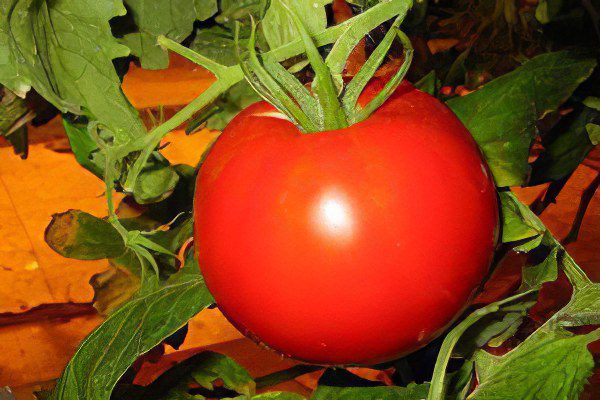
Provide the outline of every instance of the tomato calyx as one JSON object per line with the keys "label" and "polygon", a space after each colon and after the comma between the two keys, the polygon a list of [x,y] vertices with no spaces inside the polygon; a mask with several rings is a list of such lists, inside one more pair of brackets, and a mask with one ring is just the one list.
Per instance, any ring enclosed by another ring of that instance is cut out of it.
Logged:
{"label": "tomato calyx", "polygon": [[[257,93],[281,112],[304,133],[319,132],[341,129],[365,120],[389,98],[404,78],[412,62],[413,48],[407,35],[398,28],[406,13],[399,13],[381,42],[376,48],[356,75],[347,83],[343,80],[342,73],[350,53],[357,43],[357,36],[369,34],[361,30],[360,26],[350,26],[347,31],[348,40],[336,43],[325,60],[321,55],[318,46],[294,10],[282,2],[295,24],[301,37],[307,59],[315,74],[310,90],[276,60],[267,53],[259,54],[256,48],[256,23],[252,20],[251,34],[246,46],[242,48],[239,38],[239,24],[236,25],[235,39],[238,59],[246,80]],[[358,98],[383,62],[395,40],[400,40],[403,48],[403,61],[400,66],[383,87],[366,105],[362,106],[358,103]]]}

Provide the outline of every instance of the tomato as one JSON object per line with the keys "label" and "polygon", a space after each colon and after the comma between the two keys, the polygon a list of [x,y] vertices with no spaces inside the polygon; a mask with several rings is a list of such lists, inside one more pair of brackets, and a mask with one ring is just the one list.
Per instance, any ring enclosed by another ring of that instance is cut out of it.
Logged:
{"label": "tomato", "polygon": [[[207,285],[222,312],[244,334],[289,357],[313,363],[335,365],[380,363],[419,349],[442,333],[464,310],[487,273],[496,246],[498,218],[497,197],[493,180],[470,133],[447,107],[429,95],[404,83],[369,119],[342,130],[305,134],[263,101],[244,109],[225,129],[198,172],[195,200],[195,238],[198,260]],[[360,102],[382,87],[379,81],[369,86]]]}

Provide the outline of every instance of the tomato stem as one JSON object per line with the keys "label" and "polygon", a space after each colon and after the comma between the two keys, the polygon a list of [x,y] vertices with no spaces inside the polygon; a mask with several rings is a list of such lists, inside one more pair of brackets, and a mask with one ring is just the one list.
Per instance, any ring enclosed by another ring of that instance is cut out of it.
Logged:
{"label": "tomato stem", "polygon": [[[138,177],[150,156],[159,145],[163,137],[182,123],[193,116],[199,108],[198,104],[207,104],[215,100],[222,93],[239,81],[236,79],[227,79],[225,80],[218,80],[199,96],[177,113],[177,118],[173,117],[161,125],[139,140],[142,151],[140,155],[129,171],[123,187],[124,191],[132,194]],[[234,71],[238,74],[241,80],[241,72],[239,69]]]}
{"label": "tomato stem", "polygon": [[[240,65],[217,67],[212,60],[207,60],[199,54],[165,37],[158,37],[160,45],[212,71],[217,77],[217,81],[195,99],[165,122],[154,129],[147,135],[111,149],[115,159],[121,159],[133,152],[142,152],[135,160],[123,186],[124,191],[128,194],[132,192],[138,177],[153,151],[160,144],[160,140],[167,134],[190,118],[196,113],[213,103],[215,99],[237,83],[245,79]],[[359,27],[363,32],[368,32],[397,15],[403,17],[412,4],[411,0],[390,0],[377,4],[368,10],[349,19],[338,25],[327,28],[313,35],[312,39],[316,46],[323,46],[335,42],[337,47],[342,43],[352,43],[353,32]],[[277,63],[298,55],[303,52],[303,43],[301,39],[297,39],[271,50],[262,55],[263,59]],[[338,71],[332,66],[334,74]],[[345,65],[341,63],[340,70]]]}
{"label": "tomato stem", "polygon": [[[243,61],[239,45],[238,29],[236,29],[236,43],[238,47],[238,59],[247,81],[261,96],[284,114],[305,133],[342,129],[352,124],[365,120],[391,96],[406,74],[412,60],[413,48],[407,36],[398,29],[411,2],[406,0],[398,5],[406,5],[395,10],[395,20],[384,39],[350,83],[346,87],[341,74],[351,52],[361,39],[368,34],[371,26],[359,22],[349,26],[336,42],[325,61],[321,56],[318,46],[291,5],[279,0],[289,14],[299,33],[309,62],[315,74],[311,87],[313,92],[297,89],[303,86],[290,72],[269,58],[267,53],[259,57],[255,47],[255,35],[256,27],[253,20],[251,34],[247,49],[247,59]],[[399,38],[404,48],[404,61],[397,72],[363,109],[356,105],[358,98],[384,60],[395,38]]]}
{"label": "tomato stem", "polygon": [[400,16],[395,21],[382,40],[358,72],[346,86],[344,95],[342,101],[346,112],[350,114],[354,112],[359,97],[371,78],[384,60],[396,36],[396,31],[392,28],[397,28],[401,22]]}
{"label": "tomato stem", "polygon": [[229,68],[229,67],[218,63],[211,59],[200,54],[195,51],[180,44],[162,35],[157,38],[157,43],[161,46],[178,54],[199,65],[200,65],[212,73],[218,78],[224,78]]}
{"label": "tomato stem", "polygon": [[338,97],[339,90],[336,86],[330,69],[321,56],[318,49],[303,23],[295,12],[286,4],[281,0],[279,0],[291,16],[299,32],[305,48],[308,59],[315,73],[315,77],[312,83],[312,89],[319,104],[321,109],[322,119],[321,127],[325,130],[340,129],[348,126],[347,119]]}
{"label": "tomato stem", "polygon": [[402,81],[408,70],[412,61],[413,49],[409,39],[406,34],[393,26],[389,31],[395,31],[402,43],[404,48],[404,59],[402,65],[393,77],[388,81],[384,87],[362,110],[355,112],[353,122],[359,122],[366,119],[388,99]]}
{"label": "tomato stem", "polygon": [[251,35],[247,45],[248,61],[242,60],[241,50],[239,44],[239,23],[236,23],[235,38],[238,60],[246,79],[253,89],[264,99],[273,105],[288,116],[288,118],[306,130],[317,130],[318,128],[307,114],[287,92],[284,88],[283,75],[273,75],[264,67],[268,64],[262,64],[258,57],[255,46],[256,36],[256,26],[252,18]]}

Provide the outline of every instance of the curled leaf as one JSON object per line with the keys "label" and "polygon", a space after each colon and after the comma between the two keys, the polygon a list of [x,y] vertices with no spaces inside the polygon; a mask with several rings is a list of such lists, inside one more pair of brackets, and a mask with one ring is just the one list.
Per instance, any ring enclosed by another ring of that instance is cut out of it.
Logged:
{"label": "curled leaf", "polygon": [[109,222],[79,210],[69,210],[63,213],[54,214],[45,232],[45,239],[49,246],[58,253],[65,257],[83,260],[92,260],[117,257],[123,254],[125,250],[125,244],[121,235]]}

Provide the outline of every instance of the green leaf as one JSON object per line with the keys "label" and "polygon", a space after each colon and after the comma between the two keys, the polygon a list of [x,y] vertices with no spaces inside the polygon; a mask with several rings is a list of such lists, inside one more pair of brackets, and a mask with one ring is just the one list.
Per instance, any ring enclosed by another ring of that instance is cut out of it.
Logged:
{"label": "green leaf", "polygon": [[[128,391],[129,396],[124,396],[119,398],[150,399],[205,399],[205,397],[191,394],[191,387],[196,388],[200,386],[210,391],[217,389],[213,383],[220,380],[219,388],[224,387],[241,395],[234,397],[239,400],[264,400],[268,399],[283,400],[303,400],[303,397],[294,393],[280,392],[269,392],[255,396],[255,382],[245,369],[229,357],[209,351],[205,351],[194,355],[178,363],[163,373],[148,386],[138,388],[136,392]],[[123,393],[123,388],[130,389],[125,385],[118,385],[119,393]]]}
{"label": "green leaf", "polygon": [[431,95],[435,95],[439,82],[438,78],[437,78],[435,70],[432,70],[426,75],[417,82],[415,83],[415,87],[420,90]]}
{"label": "green leaf", "polygon": [[[299,394],[287,392],[268,392],[258,395],[252,396],[250,400],[305,400],[305,398]],[[244,398],[239,400],[245,400]]]}
{"label": "green leaf", "polygon": [[13,149],[13,152],[17,155],[22,159],[26,159],[28,155],[28,132],[27,127],[28,126],[24,125],[14,130],[8,135],[4,136],[7,141],[9,142]]}
{"label": "green leaf", "polygon": [[132,55],[138,56],[142,68],[150,70],[157,70],[167,68],[169,64],[169,58],[168,53],[157,44],[157,35],[154,35],[147,32],[134,32],[125,35],[118,41],[129,48]]}
{"label": "green leaf", "polygon": [[458,55],[454,61],[450,66],[444,80],[444,85],[456,85],[461,84],[465,82],[465,76],[467,72],[467,68],[465,64],[472,50],[471,46]]}
{"label": "green leaf", "polygon": [[206,389],[213,390],[213,382],[218,379],[221,379],[224,387],[243,395],[250,396],[254,395],[256,387],[255,383],[253,379],[244,368],[228,357],[214,352],[204,352],[198,355],[194,363],[194,368],[191,375],[198,384]]}
{"label": "green leaf", "polygon": [[539,330],[514,349],[505,355],[500,357],[492,355],[480,349],[476,354],[475,362],[479,385],[468,398],[473,400],[538,399],[577,399],[593,370],[594,366],[594,361],[586,346],[593,341],[600,339],[600,330],[593,331],[589,334],[576,336],[564,330],[553,330],[549,331]]}
{"label": "green leaf", "polygon": [[502,239],[503,243],[514,243],[518,244],[512,249],[515,251],[529,252],[544,243],[550,245],[550,251],[541,263],[534,265],[526,265],[523,269],[521,291],[541,288],[543,283],[556,280],[558,273],[558,260],[560,248],[554,242],[550,234],[539,218],[526,206],[518,200],[516,196],[509,191],[499,193],[501,203],[503,219]]}
{"label": "green leaf", "polygon": [[[488,341],[487,344],[490,348],[499,347],[503,345],[507,340],[515,335],[519,329],[523,322],[525,318],[525,312],[521,313],[511,313],[507,314],[507,318],[510,314],[510,316],[502,331],[496,336]],[[534,302],[531,302],[531,308],[534,304]]]}
{"label": "green leaf", "polygon": [[[94,289],[94,295],[93,304],[100,314],[105,315],[109,314],[131,298],[141,288],[142,268],[139,260],[133,251],[129,249],[118,258],[109,259],[109,269],[92,277],[90,283]],[[193,218],[184,219],[183,215],[170,224],[164,224],[153,218],[162,216],[157,209],[174,207],[170,200],[165,204],[154,204],[143,214],[137,217],[120,220],[121,224],[129,231],[137,230],[144,231],[150,241],[175,254],[193,234]],[[177,271],[177,261],[174,257],[163,255],[159,253],[153,253],[159,269],[160,277],[165,278],[170,276]],[[146,276],[145,284],[153,285]]]}
{"label": "green leaf", "polygon": [[224,24],[238,20],[247,18],[251,15],[259,15],[263,9],[266,2],[263,0],[221,0],[220,5],[221,13],[216,17],[216,21],[221,24]]}
{"label": "green leaf", "polygon": [[[106,316],[130,299],[137,292],[140,287],[140,279],[138,275],[140,271],[139,262],[129,249],[125,254],[118,258],[110,261],[110,268],[103,272],[94,275],[90,280],[90,284],[94,290],[93,305],[100,315]],[[134,265],[135,269],[131,266],[127,266],[123,260],[127,260],[128,263]]]}
{"label": "green leaf", "polygon": [[536,8],[535,12],[535,16],[537,20],[543,24],[547,24],[556,18],[559,14],[563,5],[563,0],[540,0]]}
{"label": "green leaf", "polygon": [[133,193],[136,203],[143,204],[154,203],[165,199],[174,191],[179,179],[179,175],[159,153],[155,152],[155,157],[148,162],[138,177]]}
{"label": "green leaf", "polygon": [[63,119],[63,125],[68,138],[71,149],[78,163],[97,176],[101,178],[103,174],[106,163],[104,155],[98,149],[98,145],[88,130],[86,123],[80,123],[73,121],[66,115]]}
{"label": "green leaf", "polygon": [[122,237],[118,231],[107,221],[78,210],[71,210],[51,216],[52,220],[46,229],[45,240],[53,250],[65,257],[86,260],[91,260],[117,257],[123,254],[125,250],[125,245]]}
{"label": "green leaf", "polygon": [[538,264],[530,266],[526,266],[523,268],[521,290],[540,289],[543,284],[547,282],[551,282],[556,280],[558,276],[558,257],[559,247],[555,245],[544,260]]}
{"label": "green leaf", "polygon": [[458,342],[453,352],[454,355],[459,355],[465,357],[470,357],[474,351],[486,345],[493,347],[500,346],[505,340],[514,335],[520,325],[530,309],[535,305],[536,301],[531,296],[527,296],[528,298],[510,305],[509,309],[487,315],[480,319],[467,329]]}
{"label": "green leaf", "polygon": [[132,53],[140,58],[142,68],[149,69],[162,69],[168,66],[169,59],[166,51],[162,50],[157,43],[157,36],[163,35],[177,42],[181,41],[191,34],[198,10],[195,4],[199,3],[201,12],[208,14],[216,7],[215,1],[183,0],[124,0],[140,32],[130,33],[123,37],[123,43],[131,49]]}
{"label": "green leaf", "polygon": [[550,143],[544,143],[545,149],[535,161],[531,164],[532,170],[528,185],[536,185],[568,177],[579,165],[594,147],[594,139],[587,128],[590,123],[597,120],[600,116],[600,112],[584,106],[581,110],[575,111],[572,114],[565,117],[549,132],[549,136],[554,138]]}
{"label": "green leaf", "polygon": [[600,143],[600,125],[596,124],[588,123],[590,124],[586,124],[586,130],[588,134],[589,138],[589,139],[594,146]]}
{"label": "green leaf", "polygon": [[474,364],[472,361],[466,360],[459,370],[452,374],[451,378],[449,380],[446,396],[446,400],[464,400],[470,390],[473,379]]}
{"label": "green leaf", "polygon": [[129,229],[133,229],[143,231],[151,231],[164,225],[169,225],[171,230],[189,217],[192,210],[195,187],[195,181],[196,171],[193,167],[186,165],[181,164],[172,166],[179,176],[179,180],[172,195],[160,202],[145,205],[143,214],[135,218],[122,219],[121,222]]}
{"label": "green leaf", "polygon": [[600,97],[589,96],[588,97],[584,99],[582,103],[586,106],[593,109],[597,111],[600,111]]}
{"label": "green leaf", "polygon": [[520,325],[527,312],[535,303],[535,300],[526,302],[518,303],[521,308],[519,311],[506,313],[502,315],[498,315],[492,314],[483,318],[467,330],[458,343],[454,353],[463,356],[469,356],[473,351],[486,345],[491,341],[504,335],[507,331],[512,331]]}
{"label": "green leaf", "polygon": [[[480,324],[484,320],[489,318],[494,314],[500,312],[509,312],[513,310],[521,311],[529,305],[527,303],[523,303],[523,299],[530,297],[536,291],[529,291],[518,293],[507,298],[486,305],[474,311],[464,318],[450,331],[446,334],[439,351],[430,384],[429,392],[427,396],[427,400],[440,400],[445,399],[446,385],[447,387],[446,370],[455,347],[463,335],[476,325]],[[485,330],[485,322],[483,327]],[[463,351],[464,354],[468,353]]]}
{"label": "green leaf", "polygon": [[385,1],[383,0],[349,0],[346,2],[360,8],[361,12],[363,12],[368,9],[379,3]]}
{"label": "green leaf", "polygon": [[257,388],[264,388],[276,385],[280,383],[292,380],[299,376],[319,370],[323,369],[324,367],[316,365],[298,364],[290,368],[272,373],[255,379]]}
{"label": "green leaf", "polygon": [[15,153],[23,159],[27,157],[28,151],[27,128],[26,124],[34,117],[34,113],[28,111],[27,105],[24,99],[19,97],[11,91],[0,86],[0,135],[6,138],[11,144]]}
{"label": "green leaf", "polygon": [[564,308],[557,313],[556,318],[562,326],[568,327],[590,325],[600,325],[600,284],[591,282],[580,288],[574,288],[574,292],[571,300]]}
{"label": "green leaf", "polygon": [[119,43],[112,35],[108,21],[112,18],[124,14],[125,10],[120,0],[101,1],[91,0],[72,1],[66,0],[45,1],[23,0],[0,0],[0,81],[16,93],[25,93],[32,87],[42,96],[62,111],[80,115],[85,114],[93,121],[98,121],[112,132],[116,144],[125,142],[129,139],[145,134],[145,129],[135,110],[122,93],[119,79],[112,62],[114,58],[126,56],[129,52],[127,48]]}
{"label": "green leaf", "polygon": [[369,387],[349,387],[319,386],[313,394],[310,400],[371,400],[375,399],[382,400],[420,400],[426,398],[429,384],[411,384],[406,387],[387,386]]}
{"label": "green leaf", "polygon": [[[236,47],[234,39],[234,34],[228,28],[218,25],[198,30],[196,35],[190,46],[191,49],[213,61],[226,66],[232,66],[237,64]],[[247,45],[247,39],[239,40],[243,46]]]}
{"label": "green leaf", "polygon": [[[312,96],[312,95],[305,85],[294,75],[278,62],[276,62],[268,58],[263,58],[264,67],[268,72],[294,100],[309,117],[319,114],[320,108],[317,99]],[[313,118],[313,122],[317,122],[318,118]]]}
{"label": "green leaf", "polygon": [[540,55],[528,61],[519,68],[492,81],[480,89],[463,97],[456,97],[449,100],[448,104],[469,130],[481,148],[493,173],[497,186],[511,186],[524,184],[529,171],[528,158],[530,146],[537,132],[536,122],[550,112],[556,110],[591,73],[597,62],[592,59],[583,59],[565,51]]}
{"label": "green leaf", "polygon": [[204,21],[210,18],[218,12],[218,7],[217,0],[194,0],[194,2],[196,13],[196,18],[200,21]]}
{"label": "green leaf", "polygon": [[325,29],[327,25],[327,18],[325,10],[325,5],[332,2],[330,0],[271,0],[270,5],[261,21],[262,32],[267,42],[271,49],[277,48],[290,42],[299,37],[299,32],[285,7],[282,3],[293,9],[303,22],[307,30],[311,35]]}
{"label": "green leaf", "polygon": [[513,193],[509,191],[499,192],[501,204],[503,220],[502,237],[502,242],[507,243],[520,242],[526,240],[526,242],[514,248],[517,251],[529,251],[541,244],[546,228],[539,219],[528,207],[521,203]]}
{"label": "green leaf", "polygon": [[191,250],[183,268],[153,290],[138,295],[111,314],[106,321],[84,340],[66,368],[52,395],[53,400],[108,400],[116,383],[138,356],[148,351],[175,332],[193,316],[213,302],[212,298],[207,289]]}

